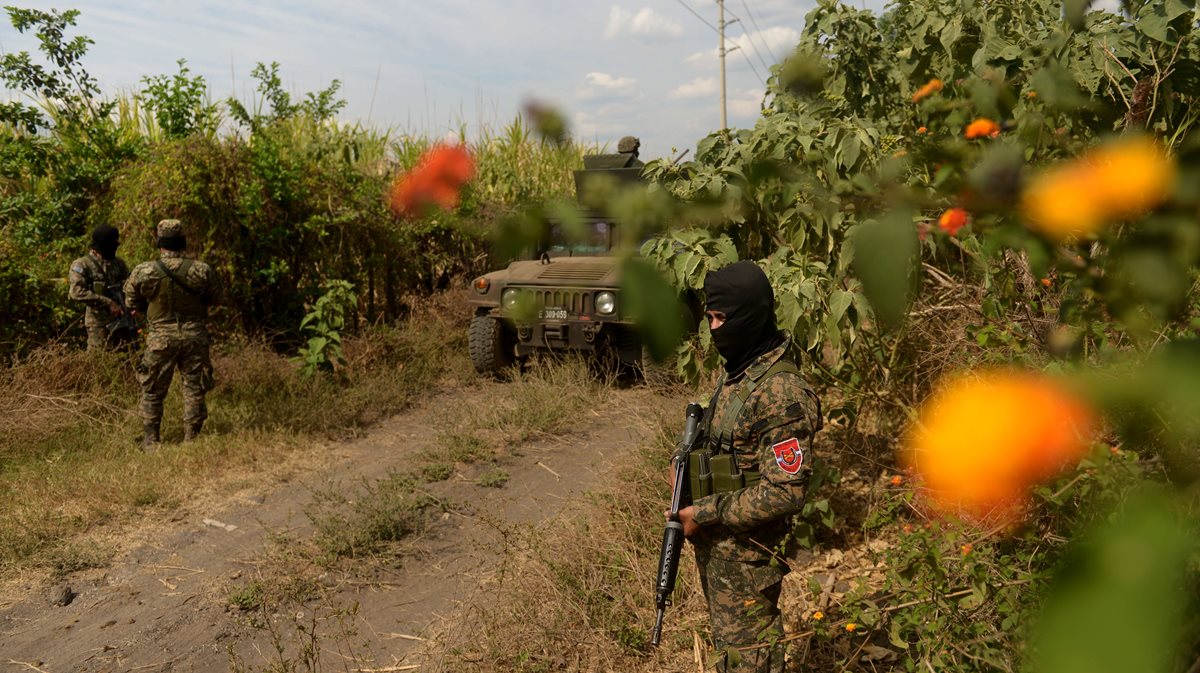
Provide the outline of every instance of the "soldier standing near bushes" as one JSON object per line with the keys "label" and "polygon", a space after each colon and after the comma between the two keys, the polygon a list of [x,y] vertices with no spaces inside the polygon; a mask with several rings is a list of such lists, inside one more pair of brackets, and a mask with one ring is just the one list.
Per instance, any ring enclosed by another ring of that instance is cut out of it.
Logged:
{"label": "soldier standing near bushes", "polygon": [[185,256],[186,240],[180,220],[168,219],[160,222],[156,228],[159,259],[141,264],[134,268],[125,284],[126,306],[146,313],[147,347],[138,368],[138,379],[142,389],[140,411],[144,424],[143,449],[152,449],[158,444],[164,400],[176,367],[180,373],[183,396],[184,440],[191,440],[199,434],[207,417],[205,393],[213,387],[210,341],[207,327],[208,309],[220,299],[220,286],[215,273],[208,264]]}
{"label": "soldier standing near bushes", "polygon": [[686,536],[693,544],[718,656],[718,672],[780,673],[784,668],[783,645],[769,644],[784,634],[778,602],[786,566],[779,557],[790,528],[790,517],[802,509],[812,466],[811,441],[822,425],[819,401],[800,375],[790,335],[777,329],[774,312],[774,293],[764,272],[754,262],[742,261],[709,273],[705,279],[706,312],[715,346],[725,362],[725,370],[703,418],[705,444],[692,452],[688,471],[693,504],[678,512]]}
{"label": "soldier standing near bushes", "polygon": [[110,225],[103,224],[93,228],[91,249],[88,254],[72,262],[68,276],[68,295],[70,299],[84,303],[86,308],[84,322],[87,333],[87,350],[92,351],[104,350],[117,345],[111,340],[107,325],[121,318],[123,309],[115,296],[129,275],[129,270],[124,260],[115,255],[121,242],[118,230]]}

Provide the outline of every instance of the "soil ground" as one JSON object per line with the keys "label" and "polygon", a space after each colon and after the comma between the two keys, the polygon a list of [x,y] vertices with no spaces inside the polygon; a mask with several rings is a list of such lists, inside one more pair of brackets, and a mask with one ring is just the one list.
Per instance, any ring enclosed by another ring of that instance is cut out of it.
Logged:
{"label": "soil ground", "polygon": [[[600,407],[585,412],[572,434],[538,439],[510,449],[504,468],[510,478],[503,488],[487,488],[476,483],[483,466],[458,465],[449,480],[428,485],[430,495],[450,504],[424,532],[406,542],[399,562],[381,564],[365,573],[328,573],[320,578],[326,592],[317,606],[298,601],[295,614],[246,614],[230,606],[230,592],[255,577],[280,539],[310,536],[314,527],[306,512],[316,492],[333,484],[364,484],[414,464],[418,457],[436,449],[438,433],[455,411],[505,393],[501,382],[443,393],[379,425],[361,439],[325,445],[323,452],[269,483],[261,481],[220,502],[186,505],[157,522],[147,522],[126,535],[117,558],[105,568],[74,573],[60,586],[35,585],[0,600],[0,672],[84,673],[121,672],[159,673],[282,670],[411,671],[436,658],[430,640],[442,627],[471,617],[460,612],[503,560],[508,537],[550,520],[566,504],[600,482],[606,467],[649,438],[650,424],[639,421],[639,407],[682,403],[642,387],[614,390]],[[73,596],[67,605],[56,605],[68,587]]]}

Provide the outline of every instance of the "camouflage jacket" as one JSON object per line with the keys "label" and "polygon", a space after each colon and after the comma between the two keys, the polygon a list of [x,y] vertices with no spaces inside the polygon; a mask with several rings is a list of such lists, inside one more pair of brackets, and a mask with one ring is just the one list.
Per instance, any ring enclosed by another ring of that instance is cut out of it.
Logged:
{"label": "camouflage jacket", "polygon": [[95,292],[98,282],[105,288],[115,287],[119,289],[129,276],[129,270],[124,260],[116,256],[112,261],[104,260],[97,252],[91,251],[86,255],[73,261],[70,267],[68,277],[68,295],[70,299],[84,303],[85,307],[85,326],[90,327],[102,327],[112,319],[109,309],[110,301],[116,301],[103,293]]}
{"label": "camouflage jacket", "polygon": [[[152,342],[156,335],[207,336],[207,310],[221,299],[220,281],[211,267],[206,263],[188,258],[181,252],[161,251],[159,260],[140,263],[134,268],[125,284],[125,300],[128,307],[146,314],[148,335]],[[159,268],[159,262],[187,286],[183,288]],[[186,272],[181,271],[186,266]]]}
{"label": "camouflage jacket", "polygon": [[733,428],[732,451],[740,470],[760,472],[762,480],[739,490],[696,499],[694,519],[702,528],[693,541],[707,546],[711,554],[717,557],[749,561],[766,560],[787,531],[787,518],[801,510],[805,500],[808,477],[812,469],[811,440],[822,425],[819,402],[803,379],[792,372],[780,372],[764,378],[771,366],[783,358],[792,356],[792,342],[789,335],[781,345],[752,362],[741,376],[723,382],[713,408],[706,410],[706,420],[712,419],[711,427],[720,427],[723,414],[729,409],[744,376],[757,380],[757,385],[746,401]]}

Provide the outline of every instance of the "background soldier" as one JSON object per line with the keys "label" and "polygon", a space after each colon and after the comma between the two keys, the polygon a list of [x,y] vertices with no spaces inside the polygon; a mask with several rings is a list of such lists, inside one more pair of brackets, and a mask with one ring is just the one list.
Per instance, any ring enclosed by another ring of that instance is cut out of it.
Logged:
{"label": "background soldier", "polygon": [[183,393],[184,440],[191,440],[199,434],[207,415],[205,394],[213,385],[210,343],[207,327],[208,309],[220,299],[220,289],[217,277],[209,265],[185,256],[186,240],[179,220],[162,220],[157,227],[158,260],[138,264],[124,286],[128,307],[145,312],[147,323],[147,347],[137,371],[142,391],[140,410],[144,425],[143,448],[152,448],[158,443],[163,405],[175,368],[179,368]]}
{"label": "background soldier", "polygon": [[86,308],[84,322],[87,333],[87,349],[91,351],[102,350],[116,345],[109,337],[108,324],[122,317],[123,309],[117,298],[123,284],[130,274],[125,261],[115,255],[120,243],[118,229],[104,223],[93,229],[91,249],[88,254],[72,262],[68,276],[69,285],[68,294],[70,299],[84,303]]}
{"label": "background soldier", "polygon": [[[763,644],[783,635],[778,599],[787,565],[771,558],[782,553],[791,516],[802,509],[812,462],[811,441],[821,426],[820,403],[799,374],[790,335],[776,328],[773,291],[764,272],[753,262],[739,262],[708,274],[704,284],[707,314],[714,344],[725,361],[725,370],[703,419],[707,446],[691,455],[708,464],[712,479],[692,478],[693,505],[678,512],[686,535],[693,544],[709,612],[719,671],[782,672],[784,648],[780,645],[741,650],[733,657],[720,650]],[[697,477],[701,472],[691,462],[688,473]]]}
{"label": "background soldier", "polygon": [[640,146],[640,141],[637,137],[631,136],[624,136],[618,142],[617,148],[618,152],[625,160],[623,167],[630,168],[640,168],[645,165],[638,157]]}

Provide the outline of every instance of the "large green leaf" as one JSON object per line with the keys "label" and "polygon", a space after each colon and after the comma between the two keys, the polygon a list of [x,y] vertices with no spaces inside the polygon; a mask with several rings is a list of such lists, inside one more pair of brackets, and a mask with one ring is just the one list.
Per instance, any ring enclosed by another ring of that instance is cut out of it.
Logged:
{"label": "large green leaf", "polygon": [[912,295],[912,288],[918,257],[918,242],[911,212],[904,208],[897,208],[882,219],[866,222],[855,229],[853,239],[854,254],[853,269],[863,285],[864,293],[870,302],[877,318],[886,327],[896,327],[902,322]]}
{"label": "large green leaf", "polygon": [[638,326],[649,352],[655,360],[663,361],[674,353],[684,334],[684,318],[686,311],[677,294],[675,289],[659,271],[647,261],[639,258],[629,258],[621,264],[621,291],[622,313],[631,317]]}
{"label": "large green leaf", "polygon": [[1058,577],[1043,612],[1038,633],[1034,670],[1044,673],[1165,673],[1175,670],[1175,654],[1181,644],[1186,606],[1193,597],[1186,591],[1189,554],[1195,551],[1195,543],[1162,494],[1149,493],[1126,505],[1118,519],[1093,532],[1089,539],[1075,550]]}

